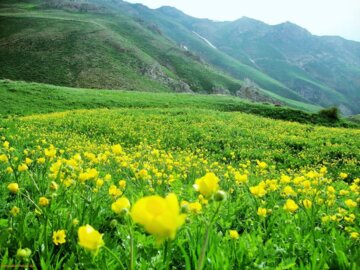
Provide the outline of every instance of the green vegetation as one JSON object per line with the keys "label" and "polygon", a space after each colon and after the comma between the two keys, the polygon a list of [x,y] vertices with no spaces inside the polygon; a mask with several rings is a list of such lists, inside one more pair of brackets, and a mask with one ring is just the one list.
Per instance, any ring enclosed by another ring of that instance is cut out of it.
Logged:
{"label": "green vegetation", "polygon": [[234,92],[241,87],[241,82],[206,64],[199,62],[183,52],[179,47],[160,34],[155,33],[129,17],[126,13],[110,14],[106,16],[96,13],[72,13],[59,10],[30,9],[23,10],[23,6],[16,6],[15,10],[3,8],[0,12],[0,40],[4,41],[0,46],[0,60],[3,64],[0,68],[0,77],[9,79],[48,83],[65,86],[99,88],[136,90],[141,91],[186,91],[181,83],[186,82],[194,92],[212,92],[214,88],[223,88]]}
{"label": "green vegetation", "polygon": [[[0,120],[0,265],[31,265],[32,269],[176,269],[227,269],[253,269],[265,267],[272,269],[358,269],[360,232],[359,222],[360,162],[360,131],[355,129],[332,128],[279,121],[237,112],[221,112],[209,109],[195,109],[187,99],[188,95],[177,95],[176,99],[182,101],[189,108],[171,108],[133,108],[80,110],[42,114]],[[130,96],[135,100],[141,96],[153,106],[150,93],[123,93],[68,89],[81,99],[77,92],[93,96]],[[18,111],[27,112],[33,104],[29,103],[18,103]],[[64,100],[65,94],[60,94],[56,87],[47,87],[48,92],[57,91],[55,96]],[[59,110],[56,99],[41,106],[44,110],[52,105]],[[213,102],[216,97],[200,97]],[[23,91],[12,93],[22,97]]]}
{"label": "green vegetation", "polygon": [[5,117],[20,115],[28,115],[38,113],[42,113],[62,111],[73,109],[114,108],[150,108],[192,108],[209,109],[217,111],[240,112],[259,115],[270,118],[329,126],[359,127],[356,123],[350,122],[343,119],[334,120],[317,113],[310,113],[285,107],[280,107],[269,104],[251,103],[235,97],[230,96],[187,94],[161,93],[145,93],[125,91],[84,89],[60,87],[50,85],[33,83],[17,82],[6,80],[0,80],[0,98],[2,106],[0,106],[0,116]]}
{"label": "green vegetation", "polygon": [[[92,88],[120,89],[140,91],[175,92],[188,92],[234,94],[239,90],[245,78],[249,78],[260,86],[259,91],[285,103],[293,108],[313,111],[317,107],[291,89],[253,67],[244,64],[221,51],[211,48],[184,25],[185,21],[178,22],[173,18],[156,11],[123,2],[114,3],[110,1],[89,1],[85,4],[74,1],[49,1],[57,5],[45,5],[40,1],[35,1],[20,3],[12,1],[0,5],[0,60],[3,64],[0,68],[0,78],[33,82],[39,82],[65,86]],[[190,50],[184,49],[185,44]]]}

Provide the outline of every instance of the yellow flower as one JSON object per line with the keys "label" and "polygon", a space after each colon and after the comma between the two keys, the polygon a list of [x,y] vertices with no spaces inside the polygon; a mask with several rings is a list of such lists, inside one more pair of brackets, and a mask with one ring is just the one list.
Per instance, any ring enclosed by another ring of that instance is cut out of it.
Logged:
{"label": "yellow flower", "polygon": [[45,207],[49,205],[49,200],[45,197],[40,197],[39,200],[39,205]]}
{"label": "yellow flower", "polygon": [[257,215],[259,215],[261,217],[266,217],[267,213],[267,209],[265,208],[259,207],[257,211]]}
{"label": "yellow flower", "polygon": [[45,156],[51,159],[55,157],[57,151],[55,150],[57,149],[50,147],[52,148],[46,149],[44,151]]}
{"label": "yellow flower", "polygon": [[235,175],[235,181],[239,184],[244,184],[248,182],[248,175],[246,174],[241,174],[238,172],[236,172]]}
{"label": "yellow flower", "polygon": [[3,155],[0,155],[0,162],[8,163],[6,162],[8,162],[8,158],[5,154],[1,154]]}
{"label": "yellow flower", "polygon": [[130,203],[128,199],[124,197],[117,199],[111,206],[112,211],[118,214],[126,213],[130,207]]}
{"label": "yellow flower", "polygon": [[79,245],[85,249],[93,253],[94,254],[96,254],[103,245],[104,247],[103,235],[101,234],[91,226],[87,224],[86,226],[81,226],[78,230]]}
{"label": "yellow flower", "polygon": [[285,204],[283,208],[285,209],[283,210],[285,210],[292,213],[296,211],[298,209],[298,205],[295,203],[296,202],[290,199],[288,199]]}
{"label": "yellow flower", "polygon": [[351,232],[350,235],[351,238],[354,239],[358,239],[360,235],[359,234],[358,232]]}
{"label": "yellow flower", "polygon": [[197,214],[201,212],[202,208],[202,205],[198,202],[192,202],[194,203],[189,203],[188,206],[189,210],[192,212]]}
{"label": "yellow flower", "polygon": [[357,205],[357,203],[351,199],[347,199],[346,201],[345,199],[345,204],[350,208],[355,208]]}
{"label": "yellow flower", "polygon": [[263,170],[264,168],[265,170],[268,166],[269,165],[265,162],[263,162],[257,161],[257,164],[259,168]]}
{"label": "yellow flower", "polygon": [[291,182],[291,178],[289,176],[285,175],[281,175],[280,183],[285,184],[287,184]]}
{"label": "yellow flower", "polygon": [[293,189],[291,186],[288,186],[284,187],[284,188],[282,192],[282,195],[285,196],[296,196],[297,194]]}
{"label": "yellow flower", "polygon": [[101,179],[97,179],[96,182],[96,186],[99,187],[103,186],[104,182],[105,181]]}
{"label": "yellow flower", "polygon": [[134,222],[141,224],[147,232],[155,236],[155,237],[159,243],[168,238],[173,239],[175,238],[178,228],[183,225],[186,215],[180,214],[180,210],[178,200],[175,194],[171,193],[164,198],[157,196],[158,195],[145,197],[138,200],[133,207],[131,211],[131,216]]}
{"label": "yellow flower", "polygon": [[231,239],[235,240],[239,238],[239,235],[237,231],[235,230],[229,230],[229,234]]}
{"label": "yellow flower", "polygon": [[52,191],[56,191],[59,187],[57,183],[54,181],[53,180],[50,184],[50,188]]}
{"label": "yellow flower", "polygon": [[16,183],[10,183],[7,187],[9,191],[15,194],[19,191],[19,185]]}
{"label": "yellow flower", "polygon": [[111,147],[112,152],[116,155],[118,155],[122,153],[122,148],[120,144],[118,144]]}
{"label": "yellow flower", "polygon": [[44,164],[46,160],[44,159],[46,158],[40,157],[42,158],[38,158],[37,161],[38,164]]}
{"label": "yellow flower", "polygon": [[114,197],[120,196],[122,195],[122,191],[115,186],[116,185],[111,185],[109,188],[108,192],[110,193],[108,194]]}
{"label": "yellow flower", "polygon": [[20,208],[19,208],[15,206],[10,210],[10,212],[13,216],[17,216],[20,212]]}
{"label": "yellow flower", "polygon": [[124,180],[120,180],[119,183],[119,185],[123,190],[126,186],[126,181]]}
{"label": "yellow flower", "polygon": [[195,182],[194,188],[203,195],[203,196],[208,197],[212,196],[214,193],[218,191],[219,187],[218,182],[219,182],[219,178],[213,173],[207,173],[204,177],[197,179]]}
{"label": "yellow flower", "polygon": [[6,140],[3,144],[3,146],[5,149],[9,149],[10,143],[7,141]]}
{"label": "yellow flower", "polygon": [[308,199],[306,199],[302,201],[303,206],[307,209],[308,209],[312,207],[312,202]]}
{"label": "yellow flower", "polygon": [[21,172],[28,170],[28,166],[27,165],[23,163],[24,164],[19,165],[18,167],[18,171]]}
{"label": "yellow flower", "polygon": [[79,220],[76,218],[72,220],[72,224],[75,226],[79,224]]}
{"label": "yellow flower", "polygon": [[343,172],[339,174],[340,178],[344,179],[348,178],[348,174],[347,173],[343,173]]}
{"label": "yellow flower", "polygon": [[66,235],[65,230],[57,230],[59,231],[54,231],[53,234],[53,243],[56,245],[62,244],[66,243],[66,239],[65,241]]}
{"label": "yellow flower", "polygon": [[26,165],[29,165],[34,161],[29,158],[26,158],[25,161]]}
{"label": "yellow flower", "polygon": [[258,185],[256,186],[250,187],[250,191],[254,196],[259,197],[264,197],[262,196],[266,195],[266,191],[264,187],[262,185]]}

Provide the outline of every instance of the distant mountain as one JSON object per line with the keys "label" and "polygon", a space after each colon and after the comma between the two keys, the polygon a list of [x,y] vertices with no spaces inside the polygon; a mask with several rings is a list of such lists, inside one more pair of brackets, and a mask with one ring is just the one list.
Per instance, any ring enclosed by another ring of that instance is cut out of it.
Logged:
{"label": "distant mountain", "polygon": [[282,83],[310,102],[323,106],[338,105],[344,113],[360,112],[360,43],[343,39],[342,37],[315,36],[305,29],[290,22],[272,26],[256,20],[245,17],[233,22],[216,22],[208,20],[192,18],[173,8],[166,7],[156,10],[163,15],[171,17],[183,25],[188,29],[197,33],[205,38],[215,46],[219,51],[223,52],[239,61],[260,71]]}
{"label": "distant mountain", "polygon": [[0,78],[5,78],[49,83],[68,86],[153,91],[169,91],[232,94],[258,101],[289,104],[290,106],[309,110],[336,105],[346,114],[360,113],[360,43],[345,40],[339,37],[322,37],[314,36],[306,30],[289,22],[272,26],[256,20],[244,17],[233,22],[215,22],[210,20],[193,18],[172,7],[163,7],[154,10],[139,4],[132,4],[119,0],[26,0],[22,1],[2,0],[0,6]]}

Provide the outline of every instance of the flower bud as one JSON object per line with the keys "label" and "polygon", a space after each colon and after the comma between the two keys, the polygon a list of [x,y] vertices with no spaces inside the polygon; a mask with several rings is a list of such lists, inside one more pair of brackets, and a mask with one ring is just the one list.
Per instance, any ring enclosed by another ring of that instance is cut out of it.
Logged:
{"label": "flower bud", "polygon": [[214,200],[219,202],[225,200],[226,198],[226,193],[224,191],[221,190],[217,191],[214,195]]}
{"label": "flower bud", "polygon": [[118,223],[119,222],[115,219],[112,219],[110,223],[110,227],[113,229],[117,227]]}
{"label": "flower bud", "polygon": [[31,250],[29,248],[21,249],[21,248],[17,250],[17,254],[16,255],[17,257],[25,259],[26,258],[30,257],[31,254]]}

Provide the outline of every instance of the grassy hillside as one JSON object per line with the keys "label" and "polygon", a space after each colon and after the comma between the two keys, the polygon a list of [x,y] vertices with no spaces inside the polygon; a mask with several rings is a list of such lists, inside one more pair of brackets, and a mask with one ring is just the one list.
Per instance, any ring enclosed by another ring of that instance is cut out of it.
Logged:
{"label": "grassy hillside", "polygon": [[[349,122],[344,119],[340,120],[335,120],[329,119],[316,113],[320,109],[316,107],[312,107],[314,113],[308,113],[301,110],[295,110],[289,107],[281,106],[276,106],[269,104],[251,103],[235,97],[229,96],[189,94],[159,93],[143,93],[132,91],[102,90],[71,88],[67,88],[43,84],[19,82],[5,80],[0,80],[0,116],[7,117],[10,115],[27,115],[37,113],[42,113],[62,111],[73,109],[112,108],[127,108],[131,107],[142,108],[146,108],[150,107],[157,108],[194,108],[209,109],[217,111],[226,111],[230,112],[235,111],[253,114],[275,119],[279,119],[304,123],[310,123],[329,126],[338,126],[357,127],[357,123]],[[291,106],[300,106],[295,103]]]}
{"label": "grassy hillside", "polygon": [[0,10],[0,59],[3,64],[0,69],[0,76],[3,78],[52,83],[60,85],[99,88],[120,88],[129,90],[152,91],[185,91],[182,82],[187,83],[193,91],[211,92],[214,88],[218,87],[236,91],[241,85],[241,81],[232,78],[204,63],[200,63],[187,55],[179,48],[161,35],[146,28],[123,13],[105,15],[96,13],[67,12],[60,10],[45,10],[33,7],[25,9],[23,5],[4,5]]}
{"label": "grassy hillside", "polygon": [[[157,12],[138,5],[132,5],[122,2],[95,2],[99,5],[90,4],[86,5],[87,9],[70,2],[66,6],[45,5],[40,1],[33,1],[26,3],[11,2],[0,4],[0,61],[5,64],[0,67],[0,78],[50,83],[65,86],[165,92],[174,91],[178,92],[227,93],[235,94],[242,84],[242,79],[249,78],[258,83],[260,87],[259,91],[266,95],[270,93],[275,100],[281,99],[284,103],[291,105],[296,101],[300,107],[311,111],[311,105],[303,98],[277,81],[255,69],[241,63],[221,52],[213,49],[204,43],[201,39],[184,27]],[[191,50],[183,49],[186,44]],[[65,1],[57,1],[61,3],[68,3]]]}

